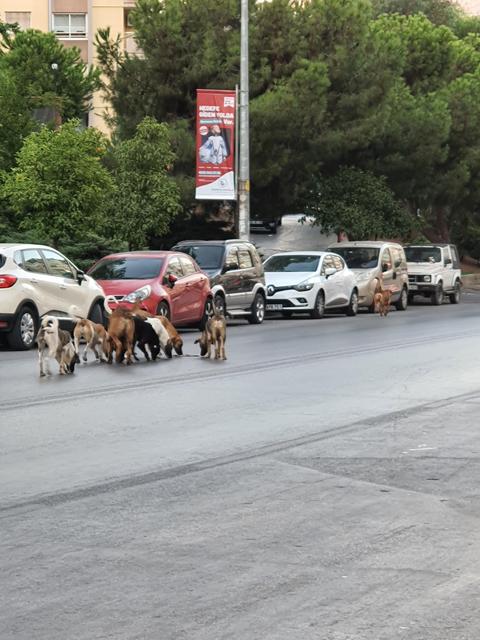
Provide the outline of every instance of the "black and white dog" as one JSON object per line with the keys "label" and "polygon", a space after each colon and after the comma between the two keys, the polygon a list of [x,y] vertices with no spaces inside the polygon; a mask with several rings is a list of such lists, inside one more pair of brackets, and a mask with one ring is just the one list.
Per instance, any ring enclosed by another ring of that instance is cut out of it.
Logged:
{"label": "black and white dog", "polygon": [[59,328],[59,322],[57,318],[53,316],[45,316],[42,320],[40,328],[37,337],[37,343],[39,359],[40,373],[40,377],[51,375],[49,364],[49,358],[55,358],[59,365],[59,375],[65,375],[74,372],[75,364],[80,362],[70,333]]}

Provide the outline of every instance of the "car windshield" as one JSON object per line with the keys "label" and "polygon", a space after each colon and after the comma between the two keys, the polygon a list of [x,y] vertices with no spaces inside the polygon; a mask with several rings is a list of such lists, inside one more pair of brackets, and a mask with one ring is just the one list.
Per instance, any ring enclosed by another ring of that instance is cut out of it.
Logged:
{"label": "car windshield", "polygon": [[317,270],[320,258],[318,255],[276,255],[268,259],[265,264],[264,267],[265,272],[314,272]]}
{"label": "car windshield", "polygon": [[158,277],[164,261],[163,258],[144,258],[129,257],[127,258],[114,258],[101,260],[88,274],[97,280],[148,280]]}
{"label": "car windshield", "polygon": [[197,263],[201,269],[218,269],[221,267],[223,252],[224,254],[224,247],[220,245],[189,245],[187,246],[182,246],[178,247],[178,250],[191,256]]}
{"label": "car windshield", "polygon": [[333,251],[343,257],[349,268],[354,269],[368,269],[375,268],[378,264],[380,250],[378,248],[356,247],[335,247]]}
{"label": "car windshield", "polygon": [[407,262],[422,263],[434,263],[441,262],[442,258],[441,249],[438,247],[406,247],[405,251]]}

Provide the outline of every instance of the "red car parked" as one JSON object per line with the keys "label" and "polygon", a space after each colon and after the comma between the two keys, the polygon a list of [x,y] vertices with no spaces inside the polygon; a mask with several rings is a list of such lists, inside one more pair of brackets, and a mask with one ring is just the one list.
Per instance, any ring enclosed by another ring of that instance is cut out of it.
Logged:
{"label": "red car parked", "polygon": [[[154,314],[167,316],[176,326],[196,325],[202,327],[206,317],[212,311],[212,296],[208,278],[200,269],[193,259],[186,254],[168,251],[140,251],[114,254],[102,258],[88,272],[102,287],[106,295],[113,296],[121,306],[128,306],[138,301],[143,308]],[[109,303],[114,308],[115,304]]]}

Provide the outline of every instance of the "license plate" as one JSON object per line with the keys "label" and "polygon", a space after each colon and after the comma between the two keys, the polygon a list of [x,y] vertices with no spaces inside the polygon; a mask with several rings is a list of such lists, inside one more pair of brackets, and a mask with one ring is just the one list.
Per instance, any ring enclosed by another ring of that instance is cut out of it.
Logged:
{"label": "license plate", "polygon": [[410,290],[415,291],[413,290],[418,290],[418,286],[415,284],[410,284],[409,287]]}
{"label": "license plate", "polygon": [[269,311],[280,311],[283,309],[283,305],[281,304],[267,304],[266,306],[266,310]]}

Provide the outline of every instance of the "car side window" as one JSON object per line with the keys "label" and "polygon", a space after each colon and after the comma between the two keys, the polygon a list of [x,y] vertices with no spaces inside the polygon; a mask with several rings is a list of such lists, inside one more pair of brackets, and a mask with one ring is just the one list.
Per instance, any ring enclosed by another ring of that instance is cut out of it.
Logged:
{"label": "car side window", "polygon": [[39,251],[35,249],[28,249],[15,252],[14,259],[17,265],[27,272],[47,274],[47,269],[45,263]]}
{"label": "car side window", "polygon": [[332,257],[335,268],[339,271],[343,270],[345,265],[344,265],[343,261],[340,257],[336,256],[334,256]]}
{"label": "car side window", "polygon": [[321,275],[325,275],[325,273],[326,269],[335,268],[336,268],[333,260],[333,256],[327,255],[326,257],[325,255],[322,265]]}
{"label": "car side window", "polygon": [[181,279],[184,275],[180,261],[179,257],[175,256],[170,259],[166,271],[166,275],[173,275]]}
{"label": "car side window", "polygon": [[225,266],[230,270],[234,270],[239,269],[239,259],[238,254],[237,247],[231,247],[228,251],[225,260]]}
{"label": "car side window", "polygon": [[196,271],[195,266],[191,259],[185,256],[180,256],[180,261],[184,276],[188,276],[193,274],[197,272]]}
{"label": "car side window", "polygon": [[251,255],[247,247],[239,247],[238,252],[239,267],[242,269],[252,268],[254,266]]}
{"label": "car side window", "polygon": [[392,261],[390,251],[387,247],[382,253],[381,260],[382,269],[383,269],[383,265],[387,265],[387,270],[391,270],[392,268]]}
{"label": "car side window", "polygon": [[48,273],[53,276],[65,278],[74,279],[74,274],[70,265],[66,259],[55,251],[49,250],[42,250],[43,256],[47,265]]}

